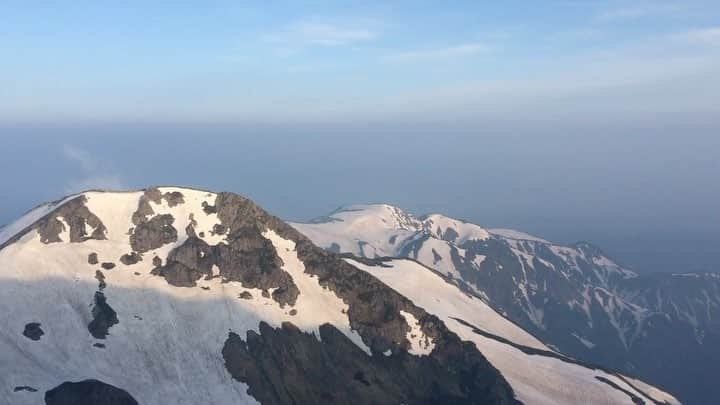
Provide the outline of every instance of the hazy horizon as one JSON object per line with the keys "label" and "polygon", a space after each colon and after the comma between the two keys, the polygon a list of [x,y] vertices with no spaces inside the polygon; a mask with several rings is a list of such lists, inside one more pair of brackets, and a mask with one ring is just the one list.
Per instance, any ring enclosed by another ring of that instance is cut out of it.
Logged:
{"label": "hazy horizon", "polygon": [[243,194],[285,220],[302,221],[326,214],[341,205],[359,203],[391,203],[416,214],[436,212],[470,221],[487,228],[506,227],[533,233],[563,244],[587,239],[621,262],[643,272],[720,271],[714,252],[720,236],[719,185],[720,166],[715,152],[720,149],[720,140],[711,131],[681,138],[652,129],[629,136],[604,127],[597,133],[533,136],[508,128],[483,135],[445,125],[421,128],[410,126],[352,126],[238,127],[102,125],[36,129],[3,128],[5,151],[0,167],[5,174],[0,187],[5,191],[0,223],[8,223],[38,203],[53,200],[67,193],[91,188],[136,189],[158,184],[182,185]]}
{"label": "hazy horizon", "polygon": [[640,1],[611,0],[483,3],[470,1],[444,3],[420,1],[298,2],[218,1],[198,7],[186,3],[130,1],[110,6],[88,1],[52,2],[39,7],[13,1],[0,4],[0,140],[3,145],[0,223],[8,222],[35,204],[59,197],[68,191],[95,187],[140,188],[155,184],[189,185],[246,194],[273,213],[291,220],[307,220],[347,203],[389,202],[415,213],[439,212],[490,227],[512,227],[564,243],[590,239],[622,262],[644,271],[720,270],[716,254],[720,228],[720,2]]}

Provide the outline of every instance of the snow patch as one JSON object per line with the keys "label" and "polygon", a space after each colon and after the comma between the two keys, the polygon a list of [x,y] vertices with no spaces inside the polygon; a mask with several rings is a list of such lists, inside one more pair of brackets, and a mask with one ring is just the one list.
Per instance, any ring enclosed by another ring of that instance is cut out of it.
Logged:
{"label": "snow patch", "polygon": [[431,353],[435,346],[434,342],[422,331],[420,323],[412,314],[404,311],[400,311],[401,314],[406,320],[410,329],[406,337],[411,345],[410,353],[415,355],[422,356],[428,355]]}
{"label": "snow patch", "polygon": [[505,238],[520,240],[525,240],[542,243],[551,244],[548,240],[538,237],[521,231],[518,231],[513,229],[499,228],[495,228],[493,229],[489,229],[489,233],[493,235],[499,236]]}

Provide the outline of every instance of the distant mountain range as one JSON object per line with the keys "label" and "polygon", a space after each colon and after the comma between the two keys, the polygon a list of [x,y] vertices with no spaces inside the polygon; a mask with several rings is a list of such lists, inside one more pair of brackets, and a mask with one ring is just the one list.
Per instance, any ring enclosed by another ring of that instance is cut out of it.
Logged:
{"label": "distant mountain range", "polygon": [[[639,279],[586,245],[561,248],[543,241],[521,241],[438,215],[418,219],[387,206],[359,207],[338,211],[317,224],[290,226],[239,195],[190,189],[162,187],[132,192],[84,192],[36,208],[0,232],[0,370],[0,404],[86,404],[123,405],[146,404],[548,404],[679,404],[673,396],[640,380],[562,353],[562,347],[606,348],[595,328],[604,322],[619,356],[643,335],[677,323],[664,324],[640,310],[653,296],[632,284]],[[566,325],[572,332],[562,333],[553,320],[566,315],[565,304],[574,308],[578,316]],[[295,228],[300,229],[331,251],[321,249]],[[660,290],[662,285],[642,283],[649,289]],[[576,283],[590,286],[578,294]],[[709,344],[708,332],[700,341]]]}
{"label": "distant mountain range", "polygon": [[552,348],[575,358],[635,375],[670,391],[686,402],[693,404],[713,404],[720,395],[720,387],[713,376],[720,375],[720,273],[702,273],[638,275],[617,263],[587,241],[565,246],[519,231],[504,229],[485,229],[477,225],[436,214],[416,217],[394,206],[379,204],[346,206],[306,224],[292,223],[294,227],[331,252],[348,253],[366,258],[389,257],[407,257],[426,265],[479,296],[490,306]]}

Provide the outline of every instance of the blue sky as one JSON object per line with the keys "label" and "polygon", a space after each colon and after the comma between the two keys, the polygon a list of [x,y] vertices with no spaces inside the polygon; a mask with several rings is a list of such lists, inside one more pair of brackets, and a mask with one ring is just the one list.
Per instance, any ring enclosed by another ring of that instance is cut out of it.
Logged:
{"label": "blue sky", "polygon": [[377,1],[208,2],[132,1],[113,3],[77,0],[36,2],[5,0],[0,5],[0,122],[322,122],[404,120],[475,120],[485,117],[556,115],[597,121],[603,115],[643,117],[668,113],[717,114],[714,91],[720,90],[716,72],[720,70],[720,4],[716,1],[571,1]]}
{"label": "blue sky", "polygon": [[617,258],[644,271],[720,270],[717,254],[720,223],[720,1],[547,0],[543,1],[282,1],[264,2],[214,1],[0,1],[0,224],[9,222],[34,205],[86,188],[128,189],[160,184],[186,185],[245,194],[284,219],[303,220],[329,212],[341,204],[387,202],[417,213],[440,212],[491,227],[513,227],[564,243],[586,239],[597,243]]}

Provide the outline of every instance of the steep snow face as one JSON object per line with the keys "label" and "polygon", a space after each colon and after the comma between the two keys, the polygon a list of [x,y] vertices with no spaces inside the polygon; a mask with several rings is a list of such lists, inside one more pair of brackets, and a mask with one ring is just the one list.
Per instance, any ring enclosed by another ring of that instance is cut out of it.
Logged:
{"label": "steep snow face", "polygon": [[584,366],[553,352],[532,336],[491,309],[481,300],[464,294],[456,287],[414,261],[398,259],[387,262],[382,266],[367,265],[347,258],[350,263],[371,274],[410,299],[419,306],[443,320],[447,326],[463,339],[474,343],[478,348],[501,372],[508,380],[521,401],[527,404],[577,404],[581,403],[604,404],[632,403],[632,396],[647,403],[664,402],[671,404],[679,403],[674,397],[659,389],[617,374]]}
{"label": "steep snow face", "polygon": [[[203,203],[214,204],[217,195],[202,191],[160,187],[159,193],[182,193],[183,202],[173,205],[164,199],[150,204],[154,212],[145,219],[167,214],[173,215],[178,240],[143,253],[141,262],[125,265],[119,258],[132,251],[128,233],[135,225],[131,219],[138,207],[142,192],[122,193],[89,192],[84,194],[86,207],[100,219],[107,229],[104,240],[92,240],[70,244],[65,236],[60,243],[43,244],[37,231],[31,231],[0,251],[0,294],[5,309],[0,314],[0,363],[6,371],[11,364],[13,372],[0,373],[0,397],[12,404],[38,404],[42,402],[42,393],[64,382],[96,378],[126,390],[140,403],[198,404],[257,403],[247,392],[248,386],[231,378],[225,369],[221,350],[230,330],[244,337],[249,330],[257,331],[261,320],[276,328],[288,320],[303,330],[318,336],[318,327],[324,323],[333,324],[365,352],[371,353],[358,334],[350,326],[346,304],[331,291],[320,286],[318,279],[304,272],[304,265],[295,252],[295,243],[281,237],[271,229],[262,234],[273,246],[282,260],[282,269],[288,273],[300,291],[296,306],[282,306],[271,298],[272,291],[243,287],[239,282],[228,282],[220,277],[206,277],[197,281],[198,288],[178,288],[152,273],[154,257],[165,262],[170,252],[188,239],[185,227],[193,227],[196,234],[211,246],[224,243],[224,236],[212,230],[219,223],[217,215],[203,210]],[[88,331],[88,324],[93,317],[93,296],[99,289],[120,321],[110,326],[106,340],[95,339]],[[17,222],[11,229],[24,229],[60,205],[42,206]],[[36,342],[21,335],[26,324],[38,322],[45,334]],[[115,264],[111,270],[102,270],[99,264],[88,264],[88,256],[97,254],[99,262]],[[40,390],[38,395],[12,388],[27,386]],[[102,275],[103,287],[99,287],[98,273]],[[70,225],[62,221],[64,234]]]}

